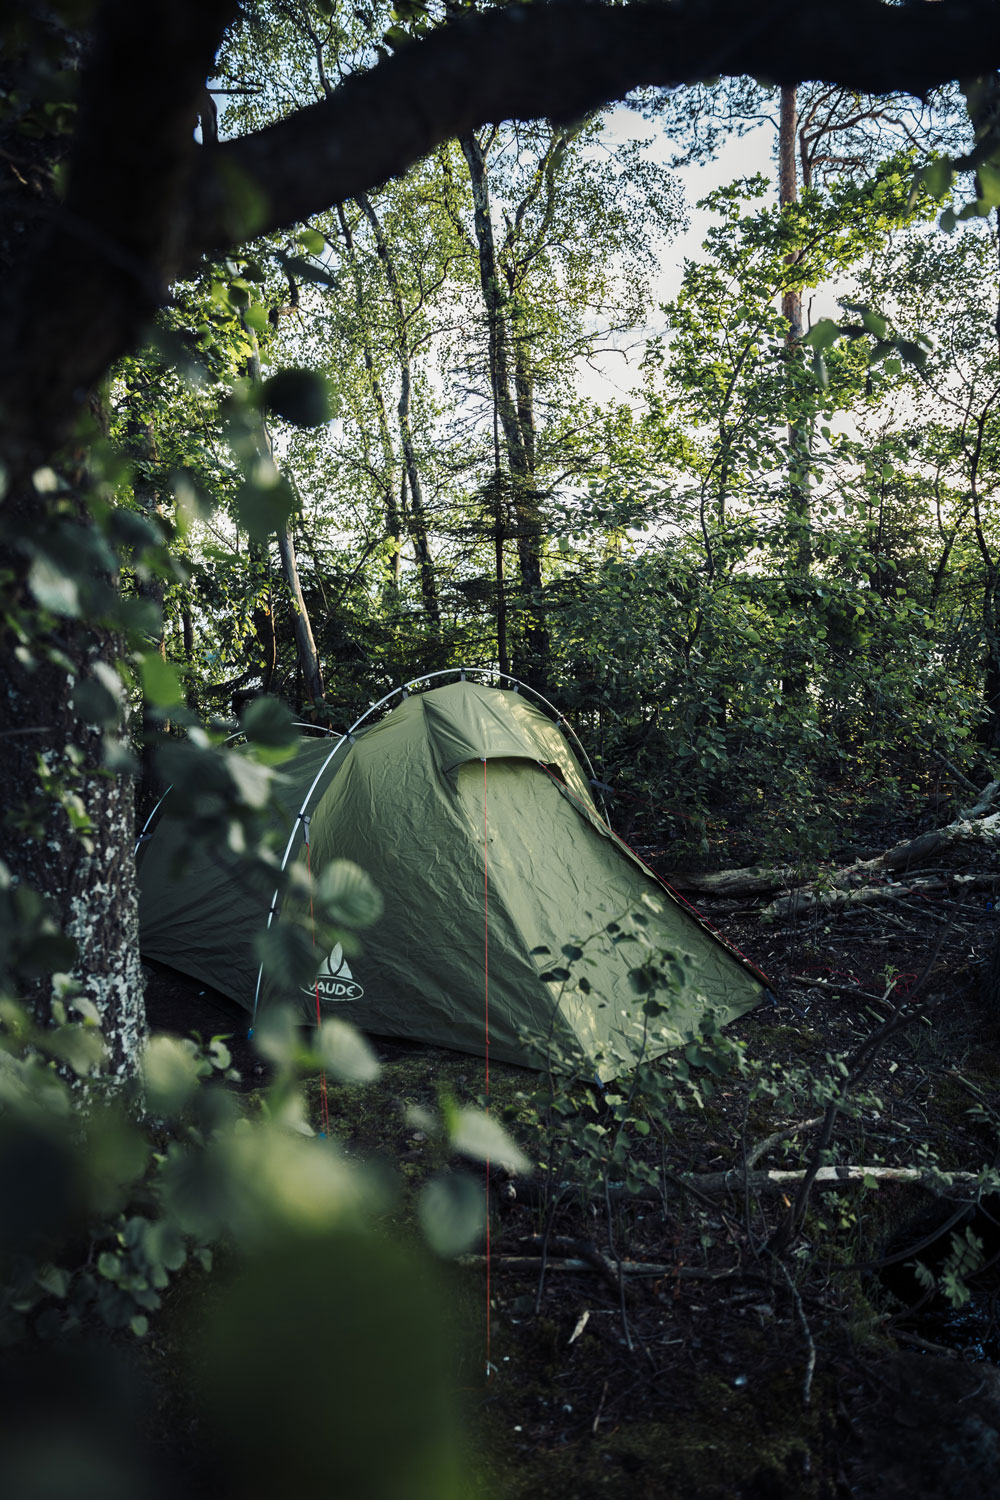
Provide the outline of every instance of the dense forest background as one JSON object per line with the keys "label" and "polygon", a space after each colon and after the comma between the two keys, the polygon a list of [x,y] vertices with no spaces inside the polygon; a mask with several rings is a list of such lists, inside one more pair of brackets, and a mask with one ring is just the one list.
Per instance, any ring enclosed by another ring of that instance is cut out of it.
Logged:
{"label": "dense forest background", "polygon": [[[543,689],[573,718],[629,822],[638,806],[685,859],[723,839],[718,855],[818,856],[838,847],[845,804],[892,807],[980,776],[998,734],[997,543],[992,520],[997,382],[997,221],[987,187],[952,181],[942,153],[973,145],[961,94],[941,92],[923,109],[816,85],[796,91],[724,85],[634,103],[657,128],[631,141],[602,122],[492,126],[442,147],[399,182],[315,216],[297,232],[260,240],[177,286],[154,343],[119,367],[108,389],[109,440],[135,467],[128,508],[174,539],[172,575],[150,579],[130,568],[123,586],[163,608],[163,684],[150,705],[163,718],[179,696],[201,716],[226,716],[255,692],[274,692],[302,714],[341,728],[401,680],[454,665],[492,665]],[[322,98],[370,40],[305,7],[248,16],[222,51],[213,85],[224,134],[256,129]],[[728,120],[773,120],[774,172],[719,188],[705,204],[713,224],[668,304],[650,295],[686,213],[673,162],[699,157]],[[294,365],[316,377],[272,411],[258,419],[257,382]],[[309,401],[327,402],[331,421],[289,426]]]}

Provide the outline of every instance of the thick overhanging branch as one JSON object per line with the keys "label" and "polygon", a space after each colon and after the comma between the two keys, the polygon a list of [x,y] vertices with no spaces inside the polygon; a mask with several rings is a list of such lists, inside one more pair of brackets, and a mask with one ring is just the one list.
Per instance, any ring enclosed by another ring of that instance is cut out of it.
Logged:
{"label": "thick overhanging branch", "polygon": [[684,0],[611,6],[587,0],[551,0],[547,4],[511,7],[451,23],[366,72],[349,78],[330,98],[205,156],[191,203],[188,238],[191,251],[227,246],[242,234],[282,227],[397,176],[436,146],[485,124],[512,118],[574,119],[639,87],[689,84],[721,75],[752,75],[788,85],[814,79],[869,93],[905,92],[920,95],[947,81],[982,74],[1000,66],[1000,7],[982,0],[943,0],[939,3],[890,6],[875,0],[776,0],[759,7],[740,0]]}
{"label": "thick overhanging branch", "polygon": [[151,0],[139,8],[125,0],[104,0],[82,88],[79,130],[71,156],[68,199],[63,208],[50,204],[48,230],[22,239],[22,254],[0,290],[0,417],[28,467],[66,438],[76,414],[114,359],[132,347],[172,278],[193,267],[204,251],[231,249],[253,235],[290,225],[397,176],[438,145],[489,122],[512,118],[571,120],[640,86],[677,86],[717,76],[747,74],[789,84],[813,78],[870,93],[925,92],[938,84],[1000,68],[1000,8],[991,0],[889,5],[872,0],[775,0],[756,6],[741,0],[681,0],[613,5],[576,0],[517,5],[452,22],[336,89],[328,99],[260,132],[218,146],[198,147],[192,133],[215,48],[235,10],[235,0]]}

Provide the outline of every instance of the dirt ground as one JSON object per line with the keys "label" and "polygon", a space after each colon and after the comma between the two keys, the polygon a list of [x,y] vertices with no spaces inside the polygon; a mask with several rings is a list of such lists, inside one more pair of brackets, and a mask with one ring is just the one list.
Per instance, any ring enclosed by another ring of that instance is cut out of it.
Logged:
{"label": "dirt ground", "polygon": [[[1000,1380],[995,1315],[1000,1228],[981,1213],[974,1222],[988,1267],[972,1281],[973,1300],[958,1312],[921,1292],[910,1269],[917,1252],[934,1261],[933,1230],[956,1206],[912,1185],[814,1194],[800,1238],[782,1261],[768,1245],[789,1200],[733,1193],[701,1199],[678,1188],[678,1178],[734,1168],[775,1125],[738,1077],[722,1081],[709,1107],[689,1112],[642,1152],[663,1172],[659,1201],[621,1201],[572,1193],[554,1206],[529,1185],[493,1178],[489,1308],[482,1259],[451,1273],[476,1351],[464,1373],[465,1401],[481,1456],[478,1495],[485,1497],[703,1497],[708,1500],[806,1500],[814,1496],[892,1497],[1000,1493]],[[905,899],[768,927],[747,899],[705,904],[705,914],[771,977],[773,998],[729,1028],[761,1062],[819,1072],[856,1047],[901,1004],[915,1015],[881,1050],[864,1085],[881,1103],[840,1124],[831,1147],[837,1161],[912,1166],[932,1151],[944,1169],[977,1170],[996,1161],[1000,1009],[984,978],[998,929],[993,888],[932,900]],[[482,1096],[481,1060],[376,1038],[386,1071],[368,1107],[350,1090],[333,1095],[334,1128],[351,1148],[394,1156],[407,1181],[420,1181],[429,1147],[404,1119],[407,1105],[434,1103],[442,1078],[460,1099]],[[205,987],[157,964],[149,970],[148,1013],[153,1029],[229,1035],[245,1089],[263,1081],[241,1010]],[[515,1124],[533,1080],[518,1069],[497,1070],[492,1101]],[[764,1153],[760,1167],[801,1166],[811,1150],[808,1132]],[[619,1275],[618,1260],[653,1267],[649,1274]],[[669,849],[643,848],[652,863],[669,864]]]}

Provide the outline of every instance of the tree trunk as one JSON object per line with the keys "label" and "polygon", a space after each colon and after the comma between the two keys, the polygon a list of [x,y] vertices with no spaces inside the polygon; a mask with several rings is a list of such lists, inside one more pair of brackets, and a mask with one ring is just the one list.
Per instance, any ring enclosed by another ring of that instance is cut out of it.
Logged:
{"label": "tree trunk", "polygon": [[535,463],[534,385],[526,341],[517,327],[520,321],[515,312],[513,348],[517,422],[521,438],[520,451],[524,460],[524,472],[515,491],[518,554],[524,613],[524,650],[516,672],[531,686],[543,688],[548,674],[550,643],[545,622],[541,560],[543,528],[537,498]]}
{"label": "tree trunk", "polygon": [[993,751],[1000,749],[1000,571],[993,564],[987,566],[981,610],[984,641],[983,684],[983,719],[977,730],[977,737],[986,750]]}
{"label": "tree trunk", "polygon": [[384,270],[396,317],[396,340],[400,374],[400,390],[397,412],[410,503],[407,512],[408,529],[414,546],[419,570],[424,611],[433,631],[438,632],[441,617],[435,570],[429,544],[423,490],[413,441],[411,420],[412,364],[407,317],[397,271],[380,223],[370,199],[362,194],[356,200],[373,230],[378,255]]}
{"label": "tree trunk", "polygon": [[[139,957],[134,860],[134,788],[131,775],[107,773],[107,758],[119,744],[120,726],[95,724],[94,690],[123,702],[116,665],[122,645],[114,634],[68,615],[47,626],[36,610],[27,585],[28,566],[24,553],[6,543],[0,551],[0,573],[8,573],[3,614],[32,626],[31,654],[14,652],[10,643],[0,654],[0,740],[3,750],[6,812],[9,820],[2,857],[26,903],[39,892],[50,922],[75,943],[76,956],[60,964],[97,1009],[109,1048],[112,1075],[119,1083],[135,1076],[145,1028],[144,985]],[[56,532],[63,520],[27,480],[15,477],[7,496],[8,533]],[[51,1020],[52,981],[21,976],[20,992],[43,1027]],[[29,960],[37,948],[30,918],[22,913],[18,930],[4,937],[27,947]],[[74,525],[88,526],[84,505],[79,504]],[[95,580],[101,587],[116,586],[117,580],[106,575]]]}
{"label": "tree trunk", "polygon": [[360,270],[354,244],[353,233],[342,204],[337,204],[336,209],[350,264],[355,295],[355,304],[361,335],[363,359],[376,415],[384,466],[383,503],[387,534],[395,543],[389,559],[389,575],[384,594],[387,603],[397,603],[402,566],[400,543],[403,532],[402,520],[396,491],[395,456],[385,398],[377,371],[365,316],[365,301]]}
{"label": "tree trunk", "polygon": [[[289,523],[285,522],[277,531],[277,540],[283,575],[293,612],[293,627],[298,660],[309,700],[314,706],[322,703],[324,692],[321,669],[306,603],[301,586],[293,535]],[[248,363],[247,372],[250,379],[259,385],[261,377],[260,357],[255,332],[246,328],[253,350]],[[274,463],[274,452],[269,430],[262,415],[258,437],[260,453]],[[272,672],[276,655],[276,646],[272,611],[271,616],[271,668]]]}
{"label": "tree trunk", "polygon": [[[790,601],[794,609],[805,607],[802,586],[808,578],[812,562],[811,522],[809,487],[809,423],[800,415],[792,415],[788,427],[788,495],[786,511],[790,542],[789,570],[793,581],[799,583]],[[797,88],[782,86],[780,100],[779,145],[779,205],[784,209],[795,203],[798,197],[797,132]],[[788,324],[785,335],[786,356],[790,366],[798,362],[803,331],[801,291],[789,283],[782,293],[782,312]],[[788,669],[782,686],[785,696],[797,700],[804,696],[808,685],[809,656],[797,639],[791,643],[788,653]],[[793,252],[786,257],[786,266],[793,267],[798,259]]]}
{"label": "tree trunk", "polygon": [[480,282],[486,315],[488,353],[492,401],[503,434],[512,490],[520,577],[523,647],[517,654],[516,670],[531,686],[542,686],[547,672],[550,645],[541,615],[542,591],[540,548],[542,529],[535,488],[533,395],[529,363],[524,346],[519,341],[512,352],[506,302],[503,295],[493,229],[486,156],[477,138],[470,134],[459,141],[470,172]]}

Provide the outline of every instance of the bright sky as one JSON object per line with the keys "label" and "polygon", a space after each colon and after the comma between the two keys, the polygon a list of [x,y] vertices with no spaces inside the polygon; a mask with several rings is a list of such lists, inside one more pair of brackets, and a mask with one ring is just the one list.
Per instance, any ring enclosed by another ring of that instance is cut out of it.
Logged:
{"label": "bright sky", "polygon": [[[773,176],[774,127],[767,122],[740,138],[733,138],[724,145],[715,159],[706,165],[682,169],[676,173],[683,188],[689,227],[685,232],[659,247],[660,272],[653,281],[651,292],[654,308],[646,333],[656,331],[662,321],[657,310],[660,303],[673,299],[680,288],[685,259],[698,260],[702,254],[702,242],[713,218],[711,214],[694,206],[715,188],[758,173]],[[597,400],[626,397],[638,379],[637,365],[642,352],[636,340],[630,359],[619,353],[608,353],[601,361],[599,370],[584,365],[579,376],[583,394]],[[610,142],[639,139],[653,143],[662,138],[663,126],[621,106],[608,113],[605,135]],[[662,156],[667,157],[670,144],[664,139]]]}
{"label": "bright sky", "polygon": [[[741,137],[732,136],[708,164],[681,169],[676,174],[682,185],[690,227],[670,242],[664,241],[659,250],[660,270],[650,289],[654,307],[647,329],[636,332],[653,333],[663,324],[657,307],[675,297],[680,289],[685,260],[698,260],[703,256],[702,244],[714,215],[695,206],[717,188],[758,173],[775,180],[775,125],[766,121]],[[634,341],[629,359],[618,353],[605,354],[598,369],[583,366],[579,381],[584,394],[598,401],[627,397],[638,379],[637,363],[641,355],[640,339]],[[662,125],[625,108],[617,107],[607,115],[606,135],[609,141],[639,139],[654,143],[662,137]],[[809,313],[813,322],[822,317],[836,315],[837,305],[833,286],[809,293]],[[668,143],[664,140],[663,157],[668,156]],[[776,191],[763,201],[773,201]]]}

